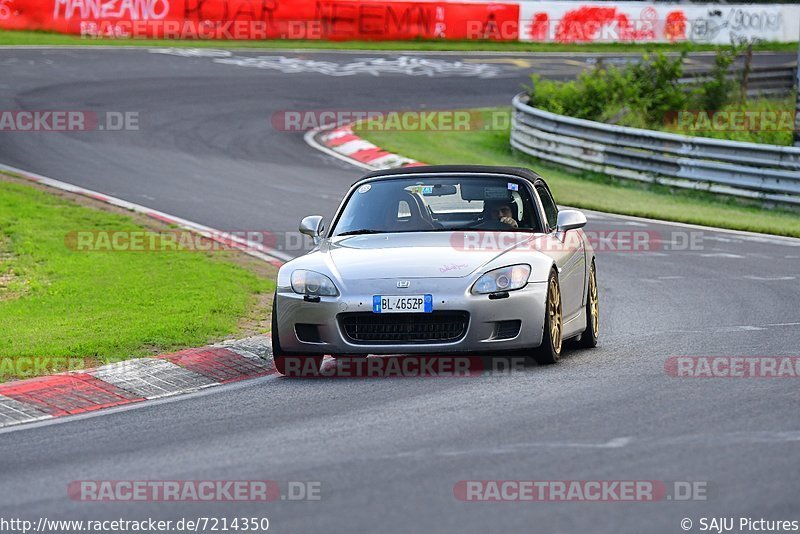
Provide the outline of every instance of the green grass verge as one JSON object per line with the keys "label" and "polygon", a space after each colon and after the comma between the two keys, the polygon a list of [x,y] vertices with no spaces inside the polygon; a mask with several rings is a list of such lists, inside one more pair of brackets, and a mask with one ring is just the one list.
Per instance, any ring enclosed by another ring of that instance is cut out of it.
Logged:
{"label": "green grass verge", "polygon": [[[714,45],[686,43],[678,45],[666,43],[641,44],[611,43],[572,44],[475,41],[425,41],[421,40],[405,41],[357,41],[279,40],[250,41],[194,40],[120,39],[99,39],[37,31],[16,31],[0,30],[0,45],[23,45],[136,46],[211,48],[316,49],[360,50],[454,51],[546,52],[614,52],[675,51],[685,49],[689,51],[710,51],[719,48]],[[765,42],[754,45],[754,51],[782,51],[793,52],[797,50],[797,43],[782,43]]]}
{"label": "green grass verge", "polygon": [[96,362],[108,362],[188,347],[199,346],[237,332],[240,321],[250,313],[261,295],[272,291],[274,283],[236,262],[231,252],[215,253],[178,251],[158,252],[80,252],[66,245],[65,236],[75,230],[112,230],[137,231],[146,229],[129,216],[91,208],[34,187],[0,179],[0,364],[0,381],[13,376],[26,376],[27,370],[13,363],[20,357],[71,357]]}
{"label": "green grass verge", "polygon": [[[748,99],[743,103],[735,103],[724,106],[719,114],[726,122],[725,126],[718,130],[714,129],[711,122],[713,116],[709,113],[693,115],[688,127],[682,126],[677,122],[669,123],[658,123],[654,125],[656,129],[682,135],[692,135],[737,141],[770,144],[784,146],[793,146],[794,109],[796,104],[795,96],[780,98],[754,98]],[[760,129],[758,121],[753,123],[754,129],[737,128],[733,117],[743,118],[749,112],[755,112],[756,121],[773,120],[771,124],[767,122]]]}
{"label": "green grass verge", "polygon": [[[380,131],[366,123],[356,128],[359,135],[390,151],[431,164],[459,164],[510,165],[532,168],[546,178],[559,204],[607,212],[726,228],[800,237],[800,213],[788,210],[768,209],[753,205],[743,205],[740,201],[697,191],[674,190],[661,186],[646,185],[590,173],[575,174],[512,151],[510,147],[508,129],[448,132],[412,131]],[[508,124],[508,109],[483,110],[486,115],[486,124]],[[498,114],[506,114],[506,120],[498,119]],[[494,114],[494,123],[488,116]]]}

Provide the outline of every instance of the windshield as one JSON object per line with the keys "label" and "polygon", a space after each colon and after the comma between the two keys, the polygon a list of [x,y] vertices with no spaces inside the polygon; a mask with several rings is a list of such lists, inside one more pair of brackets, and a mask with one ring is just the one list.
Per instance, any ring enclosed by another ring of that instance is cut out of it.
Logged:
{"label": "windshield", "polygon": [[500,231],[541,231],[541,227],[528,189],[522,181],[506,177],[423,177],[389,179],[363,184],[350,196],[332,232],[333,236],[382,233],[471,230]]}

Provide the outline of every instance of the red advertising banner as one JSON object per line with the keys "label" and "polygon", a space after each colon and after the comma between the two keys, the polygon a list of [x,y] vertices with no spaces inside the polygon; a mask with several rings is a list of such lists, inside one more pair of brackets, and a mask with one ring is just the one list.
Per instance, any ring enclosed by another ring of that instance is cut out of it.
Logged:
{"label": "red advertising banner", "polygon": [[519,39],[519,4],[505,3],[393,2],[334,0],[0,0],[0,28],[11,29],[48,30],[94,37],[138,38],[155,37],[190,39],[296,39],[363,40],[460,39],[515,40]]}

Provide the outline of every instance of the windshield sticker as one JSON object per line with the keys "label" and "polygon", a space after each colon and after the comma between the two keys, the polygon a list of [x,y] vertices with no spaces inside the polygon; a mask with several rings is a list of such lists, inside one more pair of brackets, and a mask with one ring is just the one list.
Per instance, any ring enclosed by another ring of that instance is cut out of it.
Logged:
{"label": "windshield sticker", "polygon": [[357,189],[358,193],[362,193],[362,194],[367,192],[371,189],[371,185],[369,184],[364,184]]}
{"label": "windshield sticker", "polygon": [[410,192],[425,195],[429,195],[433,193],[434,186],[430,185],[424,186],[426,185],[415,185],[410,188]]}
{"label": "windshield sticker", "polygon": [[518,191],[519,189],[519,188],[518,184],[510,183],[508,183],[508,190],[513,191]]}

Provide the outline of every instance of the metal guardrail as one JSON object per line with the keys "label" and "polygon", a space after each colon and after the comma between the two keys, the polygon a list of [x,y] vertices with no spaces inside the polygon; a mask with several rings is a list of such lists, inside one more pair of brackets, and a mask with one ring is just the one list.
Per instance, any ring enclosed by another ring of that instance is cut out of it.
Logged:
{"label": "metal guardrail", "polygon": [[[785,96],[792,93],[797,75],[797,63],[793,62],[781,65],[753,66],[747,76],[747,97]],[[688,87],[710,80],[711,76],[710,70],[706,69],[700,70],[687,70],[678,81]],[[742,67],[737,65],[727,78],[739,83],[742,76]]]}
{"label": "metal guardrail", "polygon": [[577,169],[593,171],[622,178],[782,203],[800,205],[800,148],[687,136],[650,130],[618,126],[560,115],[529,106],[526,94],[522,93],[513,98],[514,109],[510,141],[513,148],[537,158]]}

